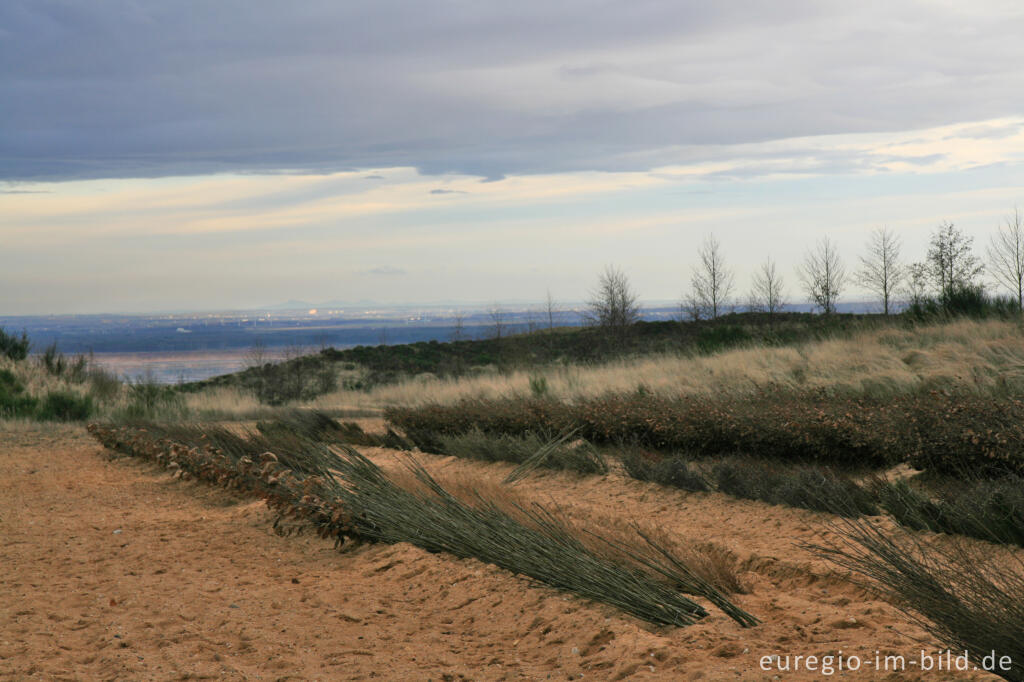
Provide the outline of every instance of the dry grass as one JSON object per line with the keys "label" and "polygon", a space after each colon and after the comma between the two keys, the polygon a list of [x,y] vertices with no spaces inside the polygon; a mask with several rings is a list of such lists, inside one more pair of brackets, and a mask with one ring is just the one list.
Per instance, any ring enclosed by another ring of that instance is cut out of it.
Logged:
{"label": "dry grass", "polygon": [[[655,355],[595,365],[553,366],[505,373],[493,372],[455,379],[423,375],[367,391],[339,390],[293,405],[330,412],[349,409],[378,410],[389,405],[415,406],[429,403],[452,404],[464,398],[495,398],[531,394],[530,380],[544,379],[547,397],[562,400],[591,397],[610,392],[627,392],[639,389],[667,396],[713,394],[743,395],[766,389],[826,389],[882,396],[911,391],[924,386],[955,387],[981,393],[1024,390],[1024,336],[1019,322],[962,320],[954,322],[903,329],[889,328],[866,331],[854,336],[783,347],[752,346],[709,356]],[[259,406],[251,394],[229,388],[215,388],[187,396],[187,406],[199,414],[255,414]]]}
{"label": "dry grass", "polygon": [[870,330],[850,338],[819,341],[797,346],[744,348],[710,356],[689,357],[665,355],[623,360],[597,366],[573,365],[447,380],[427,375],[364,392],[336,391],[309,402],[305,406],[328,410],[341,405],[372,407],[434,403],[450,404],[466,397],[490,398],[530,394],[530,377],[544,377],[548,396],[562,400],[638,389],[666,395],[695,394],[745,394],[769,386],[792,389],[829,388],[878,394],[905,392],[924,385],[955,385],[982,392],[1024,389],[1024,339],[1020,325],[1009,321],[965,321],[907,329]]}

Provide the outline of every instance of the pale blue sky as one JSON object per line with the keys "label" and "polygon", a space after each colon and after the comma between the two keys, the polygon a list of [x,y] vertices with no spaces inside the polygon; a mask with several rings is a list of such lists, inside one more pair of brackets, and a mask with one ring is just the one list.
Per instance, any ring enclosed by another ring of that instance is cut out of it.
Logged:
{"label": "pale blue sky", "polygon": [[[922,258],[930,229],[948,219],[976,238],[979,256],[991,233],[1020,200],[1024,177],[1024,14],[1016,2],[894,2],[870,7],[844,2],[594,2],[538,3],[380,2],[358,9],[344,3],[122,1],[90,4],[12,0],[0,6],[0,310],[0,314],[238,308],[294,300],[369,299],[386,302],[541,300],[548,289],[560,300],[581,300],[606,262],[622,266],[644,300],[674,300],[686,290],[696,249],[708,232],[717,235],[745,293],[749,273],[769,254],[784,269],[794,303],[803,300],[793,270],[807,247],[826,234],[840,245],[851,269],[870,230],[885,224],[901,234],[908,259]],[[851,286],[845,300],[867,298]]]}

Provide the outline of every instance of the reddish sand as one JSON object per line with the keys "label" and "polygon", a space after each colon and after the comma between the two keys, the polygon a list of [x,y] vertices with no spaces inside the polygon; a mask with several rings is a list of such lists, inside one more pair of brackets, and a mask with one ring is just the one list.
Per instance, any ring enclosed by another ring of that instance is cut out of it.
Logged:
{"label": "reddish sand", "polygon": [[[919,660],[923,633],[887,603],[869,598],[792,543],[814,537],[825,516],[710,494],[688,494],[611,476],[583,478],[547,472],[518,484],[519,491],[570,506],[571,514],[614,513],[652,523],[682,536],[712,540],[736,552],[749,570],[742,577],[754,590],[736,600],[765,623],[745,631],[716,610],[699,624],[685,628],[654,628],[613,609],[563,594],[479,562],[429,554],[410,545],[364,546],[341,554],[313,535],[279,537],[264,506],[200,484],[177,481],[153,466],[122,458],[113,460],[80,429],[18,427],[0,437],[0,679],[393,679],[397,680],[600,679],[817,679],[822,673],[762,671],[762,655],[854,655],[873,663],[876,650]],[[499,480],[510,467],[419,455],[428,468],[463,480]],[[949,679],[947,674],[923,674],[909,664],[904,672],[886,674],[866,665],[846,679]],[[384,466],[394,465],[393,452],[372,449],[369,454]]]}

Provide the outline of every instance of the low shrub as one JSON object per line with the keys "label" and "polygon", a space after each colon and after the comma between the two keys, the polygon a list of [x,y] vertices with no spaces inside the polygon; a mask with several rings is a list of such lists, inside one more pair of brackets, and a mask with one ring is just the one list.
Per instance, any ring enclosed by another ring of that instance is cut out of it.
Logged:
{"label": "low shrub", "polygon": [[1024,401],[1014,398],[934,392],[916,397],[910,414],[918,440],[917,447],[910,452],[909,463],[916,468],[936,473],[968,478],[985,477],[999,477],[1009,474],[1024,476]]}
{"label": "low shrub", "polygon": [[476,429],[489,434],[559,433],[575,430],[580,437],[594,444],[632,443],[648,449],[686,452],[695,456],[717,456],[747,453],[767,458],[864,469],[885,467],[907,460],[918,468],[944,473],[1000,476],[1009,473],[1024,475],[1024,400],[932,391],[883,397],[855,397],[818,390],[786,393],[767,390],[753,395],[668,397],[637,391],[566,402],[543,398],[465,399],[453,405],[430,404],[417,407],[388,407],[384,418],[409,434],[455,436]]}
{"label": "low shrub", "polygon": [[4,356],[12,360],[17,361],[23,360],[27,357],[31,344],[26,332],[23,331],[19,337],[12,333],[5,331],[3,327],[0,327],[0,355]]}
{"label": "low shrub", "polygon": [[89,418],[94,413],[94,406],[91,396],[83,396],[67,391],[54,391],[48,393],[39,405],[35,417],[43,421],[81,421]]}
{"label": "low shrub", "polygon": [[636,391],[565,403],[547,399],[512,398],[491,400],[468,399],[450,406],[388,407],[384,417],[401,429],[455,436],[475,428],[488,433],[521,436],[527,432],[555,433],[576,429],[581,438],[596,444],[632,443],[651,449],[684,451],[700,456],[721,455],[748,452],[771,458],[803,460],[858,467],[886,466],[902,459],[913,441],[911,426],[881,403],[830,396],[819,393],[780,396],[774,392],[742,397],[719,396],[715,397],[692,396],[672,398]]}
{"label": "low shrub", "polygon": [[20,382],[13,372],[7,369],[0,369],[0,417],[31,417],[37,409],[38,400],[26,393],[24,385]]}

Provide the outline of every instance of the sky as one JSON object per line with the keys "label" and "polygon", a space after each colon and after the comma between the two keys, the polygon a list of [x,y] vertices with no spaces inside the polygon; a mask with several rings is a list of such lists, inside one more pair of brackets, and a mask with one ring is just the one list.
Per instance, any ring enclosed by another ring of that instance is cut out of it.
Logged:
{"label": "sky", "polygon": [[[463,304],[585,299],[605,264],[621,267],[643,301],[677,301],[687,292],[698,248],[709,234],[717,238],[743,298],[752,272],[768,257],[778,262],[792,303],[805,301],[795,270],[807,250],[826,237],[836,244],[852,272],[872,230],[886,225],[901,237],[905,260],[922,260],[931,231],[947,220],[974,238],[977,255],[1024,195],[1024,5],[1015,1],[937,2],[586,0],[501,2],[189,0],[6,0],[0,4],[0,315],[234,309],[275,305],[286,300]],[[850,284],[841,299],[866,301],[871,295]]]}

